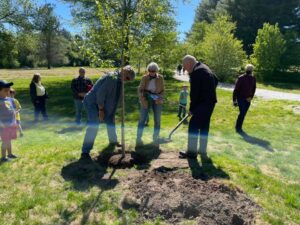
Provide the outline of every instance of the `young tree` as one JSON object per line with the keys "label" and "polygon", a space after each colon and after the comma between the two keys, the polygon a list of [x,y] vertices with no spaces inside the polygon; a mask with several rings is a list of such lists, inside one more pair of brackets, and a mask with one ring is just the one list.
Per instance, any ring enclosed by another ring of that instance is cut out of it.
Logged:
{"label": "young tree", "polygon": [[284,53],[286,49],[286,42],[283,38],[283,36],[280,31],[278,24],[272,25],[265,23],[262,29],[259,29],[254,46],[254,52],[251,57],[258,70],[262,71],[265,74],[271,74],[281,68],[281,58]]}
{"label": "young tree", "polygon": [[203,58],[204,60],[222,81],[228,80],[232,76],[239,70],[246,59],[246,55],[243,50],[241,41],[234,37],[234,32],[236,28],[235,23],[231,22],[228,17],[224,16],[216,18],[215,22],[207,26],[206,33],[203,41],[200,45],[201,51],[203,55],[197,55],[198,58]]}

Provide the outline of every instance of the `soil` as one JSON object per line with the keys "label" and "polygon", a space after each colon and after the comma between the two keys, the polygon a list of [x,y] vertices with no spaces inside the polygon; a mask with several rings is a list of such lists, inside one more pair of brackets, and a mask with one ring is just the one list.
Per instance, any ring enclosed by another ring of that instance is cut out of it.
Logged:
{"label": "soil", "polygon": [[255,219],[259,209],[259,206],[248,198],[242,191],[236,188],[232,188],[224,184],[221,179],[214,179],[208,180],[194,179],[188,172],[163,168],[157,168],[149,172],[145,171],[142,175],[131,177],[127,184],[130,192],[125,195],[122,200],[121,205],[123,209],[136,208],[140,213],[140,217],[135,224],[141,224],[147,220],[153,220],[159,217],[168,224],[180,224],[184,221],[191,220],[196,224],[207,225],[238,225],[255,224]]}

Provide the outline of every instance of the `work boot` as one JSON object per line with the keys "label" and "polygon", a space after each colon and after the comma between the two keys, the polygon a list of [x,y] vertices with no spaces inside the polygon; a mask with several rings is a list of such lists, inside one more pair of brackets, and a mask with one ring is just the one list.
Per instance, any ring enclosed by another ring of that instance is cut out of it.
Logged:
{"label": "work boot", "polygon": [[91,157],[90,157],[89,153],[82,153],[81,156],[80,160],[88,161],[92,161]]}

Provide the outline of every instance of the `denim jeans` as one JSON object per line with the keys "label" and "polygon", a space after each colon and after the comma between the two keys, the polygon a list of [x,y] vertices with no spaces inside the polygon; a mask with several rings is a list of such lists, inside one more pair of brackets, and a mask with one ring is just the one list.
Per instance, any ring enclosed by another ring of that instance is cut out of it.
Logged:
{"label": "denim jeans", "polygon": [[[82,148],[82,153],[89,153],[93,147],[95,139],[96,138],[99,127],[100,122],[99,121],[99,111],[97,105],[95,104],[91,105],[85,104],[84,105],[87,111],[88,123],[84,140]],[[111,143],[117,142],[117,137],[115,123],[115,119],[114,121],[115,114],[111,114],[113,115],[105,115],[105,122],[106,124],[109,141]]]}
{"label": "denim jeans", "polygon": [[137,136],[137,140],[140,141],[141,141],[145,124],[146,121],[148,116],[149,116],[149,111],[151,107],[153,111],[154,123],[153,141],[156,142],[159,137],[160,129],[161,115],[162,109],[162,105],[155,104],[155,102],[153,101],[149,101],[148,108],[145,108],[141,106],[140,113],[140,118],[138,123]]}
{"label": "denim jeans", "polygon": [[[192,116],[189,123],[188,134],[188,147],[187,151],[192,154],[197,155],[198,151],[198,140],[199,142],[199,153],[203,155],[206,155],[207,151],[207,146],[209,129],[210,125],[210,119],[214,109],[214,104],[210,105],[204,105],[199,107],[199,108]],[[200,134],[200,139],[199,136],[199,132]]]}
{"label": "denim jeans", "polygon": [[246,101],[248,100],[242,99],[237,99],[238,104],[240,113],[239,114],[237,119],[235,128],[237,131],[241,131],[242,129],[243,122],[248,110],[250,106],[250,102]]}
{"label": "denim jeans", "polygon": [[76,99],[74,99],[75,111],[76,115],[75,118],[75,122],[78,124],[80,124],[81,120],[82,112],[83,108],[83,104],[82,100]]}

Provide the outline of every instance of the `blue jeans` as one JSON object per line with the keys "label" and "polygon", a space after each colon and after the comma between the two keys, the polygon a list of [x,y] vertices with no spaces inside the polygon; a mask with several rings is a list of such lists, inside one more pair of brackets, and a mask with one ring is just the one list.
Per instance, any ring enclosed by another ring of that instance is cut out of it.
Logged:
{"label": "blue jeans", "polygon": [[[98,108],[96,104],[91,105],[85,104],[86,112],[87,110],[88,123],[84,140],[82,148],[82,153],[89,153],[93,147],[95,139],[96,138],[100,123],[99,120],[99,112]],[[117,137],[115,123],[115,113],[108,115],[105,112],[105,122],[106,124],[109,141],[110,143],[114,143],[117,142]]]}
{"label": "blue jeans", "polygon": [[75,118],[75,122],[78,124],[80,124],[81,120],[81,117],[83,108],[83,104],[82,100],[76,99],[74,99],[75,111],[76,115]]}
{"label": "blue jeans", "polygon": [[[190,154],[197,155],[198,151],[198,140],[199,142],[199,153],[203,155],[206,155],[207,151],[208,133],[209,135],[210,119],[212,114],[215,106],[215,104],[211,104],[213,105],[204,105],[200,106],[192,116],[189,122],[188,135],[188,150],[187,150]],[[200,133],[200,137],[199,139],[199,135]]]}
{"label": "blue jeans", "polygon": [[244,119],[250,106],[250,102],[246,101],[248,100],[242,99],[237,99],[239,110],[240,112],[237,119],[235,128],[237,131],[241,131],[242,130],[242,126],[244,121]]}
{"label": "blue jeans", "polygon": [[162,109],[162,105],[155,104],[155,102],[154,101],[150,101],[148,105],[148,108],[141,107],[140,112],[140,118],[138,123],[137,136],[137,141],[141,141],[145,124],[146,121],[149,116],[149,109],[152,108],[153,112],[154,120],[154,124],[153,141],[156,142],[159,137],[160,129],[161,115]]}

